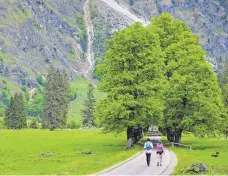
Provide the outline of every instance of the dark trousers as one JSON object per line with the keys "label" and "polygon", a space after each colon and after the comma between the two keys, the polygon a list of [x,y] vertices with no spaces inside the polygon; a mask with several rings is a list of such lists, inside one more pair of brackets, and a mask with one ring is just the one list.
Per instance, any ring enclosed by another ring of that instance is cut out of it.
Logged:
{"label": "dark trousers", "polygon": [[150,165],[151,153],[146,153],[147,163],[148,167]]}

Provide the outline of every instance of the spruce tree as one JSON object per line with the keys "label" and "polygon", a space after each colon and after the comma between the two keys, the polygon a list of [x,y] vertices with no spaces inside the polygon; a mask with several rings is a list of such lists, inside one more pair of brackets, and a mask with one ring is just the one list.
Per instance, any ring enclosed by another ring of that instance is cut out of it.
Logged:
{"label": "spruce tree", "polygon": [[48,73],[46,85],[45,89],[46,89],[45,93],[46,93],[45,97],[44,114],[43,124],[43,128],[48,128],[51,130],[53,130],[57,128],[64,128],[66,125],[68,108],[69,100],[68,101],[69,87],[69,82],[67,74],[65,70],[62,70],[51,68]]}
{"label": "spruce tree", "polygon": [[94,123],[94,114],[93,116],[94,110],[94,106],[96,102],[93,91],[94,91],[94,88],[92,84],[89,84],[88,87],[87,97],[84,103],[85,108],[86,109],[82,110],[83,124],[84,125],[88,126],[92,126],[96,125]]}
{"label": "spruce tree", "polygon": [[23,96],[22,94],[18,94],[16,93],[14,97],[11,97],[9,106],[7,107],[5,115],[6,115],[5,120],[5,124],[8,129],[21,129],[26,127],[26,115],[24,103]]}

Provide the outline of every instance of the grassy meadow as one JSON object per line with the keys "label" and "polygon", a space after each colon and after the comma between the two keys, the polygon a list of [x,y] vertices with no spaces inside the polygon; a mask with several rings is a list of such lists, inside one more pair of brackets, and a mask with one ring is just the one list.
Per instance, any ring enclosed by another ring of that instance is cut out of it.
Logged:
{"label": "grassy meadow", "polygon": [[[208,169],[208,173],[205,174],[216,175],[228,175],[228,140],[224,140],[212,138],[199,139],[191,135],[184,135],[182,141],[183,144],[187,144],[192,146],[192,150],[190,150],[186,148],[180,147],[182,148],[170,148],[177,156],[178,160],[178,164],[176,168],[175,169],[174,174],[178,175],[181,174],[187,174],[189,173],[185,173],[186,168],[190,166],[195,163],[201,163],[205,164]],[[211,155],[217,153],[215,152],[220,152],[219,157],[215,158],[216,157],[211,157]]]}
{"label": "grassy meadow", "polygon": [[[135,154],[139,151],[140,147],[137,145],[130,150],[126,150],[126,134],[124,133],[116,137],[112,134],[103,134],[98,130],[70,130],[54,131],[52,132],[48,130],[20,130],[16,131],[10,130],[0,130],[0,175],[7,174],[29,174],[33,175],[38,174],[55,174],[53,175],[62,174],[92,174],[104,169],[114,164],[124,160]],[[84,154],[80,152],[88,152],[89,150],[93,154]]]}
{"label": "grassy meadow", "polygon": [[[68,121],[75,120],[78,122],[80,122],[82,117],[81,116],[81,112],[84,108],[84,102],[87,96],[88,86],[89,82],[85,79],[81,77],[78,78],[72,82],[71,83],[71,89],[77,89],[78,91],[77,97],[75,100],[70,102],[68,116]],[[102,100],[100,99],[105,98],[106,94],[98,90],[98,89],[96,85],[94,85],[94,95],[97,101]]]}

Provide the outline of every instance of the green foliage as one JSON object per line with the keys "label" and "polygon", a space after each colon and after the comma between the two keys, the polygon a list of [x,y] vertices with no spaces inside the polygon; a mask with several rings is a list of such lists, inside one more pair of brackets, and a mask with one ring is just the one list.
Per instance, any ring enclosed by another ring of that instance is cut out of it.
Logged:
{"label": "green foliage", "polygon": [[223,95],[224,109],[224,113],[222,117],[223,117],[220,125],[220,130],[224,135],[225,133],[227,140],[228,138],[228,83],[224,85],[223,88]]}
{"label": "green foliage", "polygon": [[189,166],[187,167],[182,169],[179,171],[183,174],[196,175],[200,174],[200,169],[197,167],[193,166]]}
{"label": "green foliage", "polygon": [[44,92],[37,92],[33,97],[31,102],[28,102],[27,107],[27,114],[30,116],[39,117],[43,117],[44,100]]}
{"label": "green foliage", "polygon": [[48,129],[53,130],[56,128],[64,128],[66,125],[67,115],[69,100],[68,96],[69,94],[69,83],[68,76],[65,70],[62,71],[58,69],[56,70],[52,67],[49,71],[47,78],[45,95],[44,112],[44,116],[43,127],[46,128],[50,128]]}
{"label": "green foliage", "polygon": [[78,38],[79,38],[79,42],[83,50],[84,51],[88,50],[87,49],[88,36],[87,35],[85,23],[83,17],[83,16],[80,12],[76,12],[76,23],[78,24],[80,31]]}
{"label": "green foliage", "polygon": [[206,135],[214,135],[218,129],[221,117],[222,107],[221,90],[218,84],[218,81],[209,64],[205,59],[205,52],[200,45],[198,38],[190,30],[184,23],[177,19],[173,19],[171,15],[167,14],[163,14],[159,17],[153,17],[150,27],[152,28],[156,28],[159,35],[161,48],[165,56],[165,73],[169,86],[165,94],[165,112],[160,124],[160,127],[166,129],[168,140],[173,141],[180,142],[181,138],[181,134],[183,131],[190,132],[200,137],[204,137]]}
{"label": "green foliage", "polygon": [[69,96],[70,101],[72,101],[76,99],[78,95],[78,89],[72,88],[71,86]]}
{"label": "green foliage", "polygon": [[97,66],[98,75],[101,76],[100,89],[108,94],[106,98],[98,103],[95,109],[94,117],[98,118],[103,127],[105,132],[114,131],[118,133],[125,130],[129,127],[139,126],[146,127],[156,118],[161,118],[163,110],[162,91],[165,86],[162,70],[164,67],[163,58],[158,36],[154,34],[153,29],[144,27],[139,23],[137,23],[117,33],[107,43],[107,52],[106,50],[104,61]]}
{"label": "green foliage", "polygon": [[67,128],[72,129],[78,129],[80,126],[80,124],[73,120],[71,121],[67,124]]}
{"label": "green foliage", "polygon": [[[82,126],[82,116],[81,112],[84,108],[84,103],[87,96],[87,92],[89,83],[85,78],[81,77],[76,77],[75,79],[71,81],[70,88],[70,90],[76,91],[77,96],[75,100],[70,101],[70,105],[67,119],[69,123],[72,120],[74,120],[81,124]],[[100,91],[97,86],[94,85],[95,89],[94,90],[94,95],[97,101],[99,101],[107,96],[106,95],[106,94]]]}
{"label": "green foliage", "polygon": [[15,97],[11,97],[10,102],[6,110],[5,117],[5,126],[9,129],[21,129],[26,127],[26,113],[24,105],[23,95],[21,94],[17,94],[17,93],[13,96]]}
{"label": "green foliage", "polygon": [[89,126],[93,126],[95,125],[94,120],[94,108],[96,101],[95,97],[94,96],[94,88],[92,84],[89,84],[88,87],[87,97],[84,103],[85,109],[82,110],[83,124],[84,125]]}
{"label": "green foliage", "polygon": [[36,80],[37,80],[37,81],[41,86],[45,86],[46,81],[44,77],[40,75],[39,75]]}
{"label": "green foliage", "polygon": [[4,118],[0,118],[0,129],[4,129],[5,127],[4,122]]}
{"label": "green foliage", "polygon": [[1,94],[0,96],[3,98],[1,100],[4,106],[8,106],[10,101],[10,91],[7,87],[3,87],[1,91],[2,96]]}
{"label": "green foliage", "polygon": [[34,129],[38,129],[39,128],[39,124],[37,118],[32,118],[31,122],[30,123],[29,128]]}

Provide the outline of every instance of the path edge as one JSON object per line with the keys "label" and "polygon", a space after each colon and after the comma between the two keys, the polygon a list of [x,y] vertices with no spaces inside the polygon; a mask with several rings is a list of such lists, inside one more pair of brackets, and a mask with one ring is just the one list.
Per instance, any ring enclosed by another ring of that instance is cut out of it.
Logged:
{"label": "path edge", "polygon": [[134,159],[138,156],[144,152],[142,151],[140,151],[131,157],[125,160],[114,165],[99,172],[92,174],[89,175],[92,176],[104,174],[113,170],[130,161]]}
{"label": "path edge", "polygon": [[169,165],[165,168],[161,174],[158,175],[174,175],[172,173],[174,172],[174,168],[177,166],[178,162],[177,155],[176,157],[175,153],[169,150],[170,156],[170,161]]}

